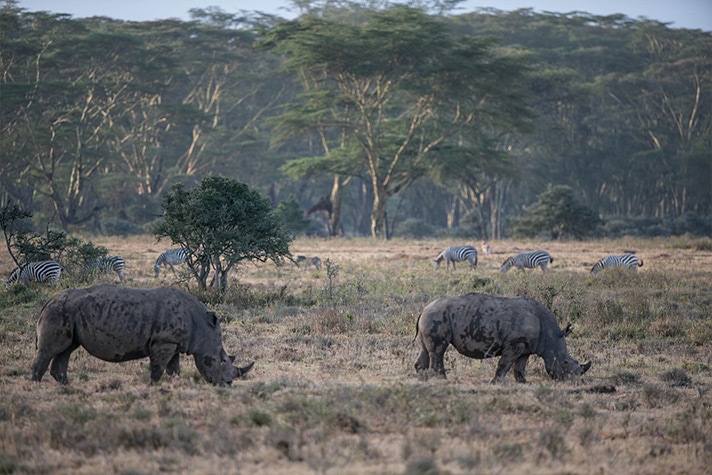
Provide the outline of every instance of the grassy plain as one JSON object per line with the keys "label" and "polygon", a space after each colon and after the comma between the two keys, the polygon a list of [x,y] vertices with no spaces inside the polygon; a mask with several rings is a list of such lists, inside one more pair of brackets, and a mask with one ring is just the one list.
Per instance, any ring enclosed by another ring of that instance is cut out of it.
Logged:
{"label": "grassy plain", "polygon": [[[296,240],[292,253],[321,257],[324,268],[247,264],[237,272],[224,301],[199,295],[226,320],[223,327],[225,346],[241,363],[256,360],[255,370],[228,389],[211,387],[200,378],[190,357],[183,357],[182,375],[150,387],[147,360],[115,364],[102,362],[79,349],[69,363],[69,386],[61,387],[47,374],[40,384],[29,381],[35,342],[34,327],[42,304],[57,290],[37,285],[0,292],[0,473],[64,474],[245,473],[284,474],[493,474],[497,473],[560,474],[704,474],[712,468],[712,240],[676,238],[669,239],[550,243],[496,241],[474,271],[461,264],[456,271],[434,270],[431,260],[451,241]],[[562,326],[572,321],[574,332],[568,339],[569,352],[580,361],[593,360],[593,367],[582,379],[552,382],[538,357],[530,358],[527,384],[516,384],[510,372],[503,384],[490,384],[497,360],[471,360],[449,349],[446,355],[447,379],[417,377],[413,368],[419,349],[412,341],[418,312],[432,298],[472,291],[535,298],[553,310]],[[150,266],[166,245],[147,236],[124,239],[91,239],[127,259],[127,285],[145,287],[164,285],[187,286],[182,277],[165,271],[155,280]],[[512,253],[539,248],[549,250],[555,260],[548,275],[537,271],[498,273],[499,265]],[[599,257],[632,249],[645,261],[638,273],[609,270],[594,277],[587,272]],[[5,276],[11,269],[7,255],[0,253],[0,270]],[[101,277],[101,281],[115,282],[114,274]]]}

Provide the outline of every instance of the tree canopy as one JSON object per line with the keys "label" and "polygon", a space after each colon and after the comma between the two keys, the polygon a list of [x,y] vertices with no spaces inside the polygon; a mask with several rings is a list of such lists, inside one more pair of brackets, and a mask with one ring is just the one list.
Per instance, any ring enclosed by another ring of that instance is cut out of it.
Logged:
{"label": "tree canopy", "polygon": [[98,233],[145,226],[161,213],[161,195],[178,182],[191,189],[209,175],[229,176],[263,192],[275,206],[293,196],[301,209],[309,209],[325,195],[331,200],[330,233],[389,235],[401,221],[418,220],[434,228],[498,239],[512,232],[511,224],[552,184],[570,186],[576,199],[602,217],[619,220],[654,219],[670,233],[683,229],[708,232],[712,218],[712,33],[703,31],[671,28],[660,22],[584,13],[536,13],[532,10],[457,12],[457,1],[409,2],[423,8],[410,8],[383,2],[300,2],[303,14],[295,20],[215,10],[195,10],[191,21],[124,22],[105,18],[74,19],[69,15],[27,11],[11,0],[0,5],[0,205],[13,201],[32,213],[35,224],[51,222],[63,230],[80,229]]}
{"label": "tree canopy", "polygon": [[222,293],[227,289],[229,271],[243,261],[250,260],[279,262],[282,258],[290,257],[289,244],[291,237],[285,227],[281,217],[272,212],[270,200],[244,183],[224,177],[208,176],[202,179],[199,187],[187,191],[183,184],[174,184],[171,191],[163,195],[164,217],[154,226],[154,234],[158,239],[170,238],[173,243],[181,246],[187,253],[186,263],[201,289],[207,289],[210,270],[214,271],[211,287],[217,292]]}

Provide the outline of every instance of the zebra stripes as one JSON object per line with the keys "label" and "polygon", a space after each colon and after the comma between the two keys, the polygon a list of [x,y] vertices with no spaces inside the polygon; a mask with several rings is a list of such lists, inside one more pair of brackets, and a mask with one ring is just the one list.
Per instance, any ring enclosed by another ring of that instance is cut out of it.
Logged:
{"label": "zebra stripes", "polygon": [[643,266],[643,261],[633,254],[629,253],[616,255],[610,255],[598,261],[591,270],[591,274],[596,274],[600,271],[606,268],[617,267],[625,267],[637,271],[637,267]]}
{"label": "zebra stripes", "polygon": [[8,279],[4,281],[6,288],[17,281],[21,281],[27,286],[29,286],[29,281],[33,280],[39,282],[45,282],[49,281],[54,283],[54,285],[59,285],[60,278],[63,267],[58,263],[49,259],[48,261],[32,262],[15,269],[10,275]]}
{"label": "zebra stripes", "polygon": [[123,271],[125,266],[125,262],[123,258],[119,256],[105,256],[97,259],[88,265],[88,271],[95,271],[104,273],[107,272],[112,271],[116,272],[121,282],[124,282],[124,275]]}
{"label": "zebra stripes", "polygon": [[540,267],[543,272],[547,272],[548,266],[554,260],[547,251],[536,250],[538,251],[526,252],[520,253],[507,259],[502,265],[500,269],[501,272],[505,273],[514,266],[522,271],[526,268],[533,268]]}
{"label": "zebra stripes", "polygon": [[168,266],[175,274],[174,265],[178,265],[184,263],[186,259],[186,252],[184,248],[176,248],[167,250],[160,254],[155,263],[153,267],[155,273],[154,277],[158,277],[160,273],[161,266]]}
{"label": "zebra stripes", "polygon": [[436,270],[439,267],[441,262],[445,259],[448,271],[451,261],[452,263],[454,271],[456,269],[455,264],[457,262],[468,261],[473,269],[477,266],[477,252],[475,248],[471,246],[451,246],[444,249],[437,257],[434,261]]}

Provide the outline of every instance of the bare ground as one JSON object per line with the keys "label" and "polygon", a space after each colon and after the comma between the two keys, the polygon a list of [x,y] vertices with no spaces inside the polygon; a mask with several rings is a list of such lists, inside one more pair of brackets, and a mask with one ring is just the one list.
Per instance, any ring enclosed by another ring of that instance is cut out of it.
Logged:
{"label": "bare ground", "polygon": [[[622,240],[578,243],[492,242],[492,255],[482,256],[475,272],[462,265],[454,272],[434,271],[431,261],[450,241],[303,240],[294,242],[292,254],[318,255],[326,265],[320,270],[268,263],[243,265],[231,286],[230,303],[209,303],[225,318],[224,345],[243,362],[256,360],[255,370],[228,389],[214,388],[201,380],[189,356],[182,359],[182,375],[150,387],[146,360],[111,365],[77,350],[69,366],[70,385],[62,388],[48,375],[40,384],[29,381],[29,367],[34,354],[34,325],[42,304],[55,290],[33,287],[43,298],[19,301],[0,310],[0,473],[115,474],[192,473],[338,474],[443,473],[707,474],[712,463],[712,323],[712,251],[689,240]],[[593,368],[580,380],[561,382],[550,381],[538,357],[530,359],[527,385],[516,384],[510,374],[503,384],[490,384],[497,360],[470,360],[450,350],[446,355],[447,380],[416,375],[412,366],[419,350],[412,341],[417,313],[432,298],[475,290],[508,295],[525,294],[546,302],[563,321],[575,321],[568,348],[579,361],[593,360]],[[154,280],[151,264],[167,245],[146,238],[92,240],[127,260],[128,286],[186,285],[169,271]],[[635,277],[620,273],[595,279],[587,273],[600,256],[634,250],[646,263]],[[538,271],[498,273],[499,266],[511,253],[540,248],[548,250],[556,258],[547,276]],[[6,254],[0,254],[0,268],[6,276],[11,268]]]}

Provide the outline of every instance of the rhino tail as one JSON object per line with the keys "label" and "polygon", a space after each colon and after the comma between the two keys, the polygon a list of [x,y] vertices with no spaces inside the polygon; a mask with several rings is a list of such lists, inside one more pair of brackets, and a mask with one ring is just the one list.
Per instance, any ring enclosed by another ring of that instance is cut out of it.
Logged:
{"label": "rhino tail", "polygon": [[419,315],[417,320],[416,321],[416,330],[414,338],[411,343],[412,344],[415,342],[418,336],[418,333],[419,321],[422,315],[422,311]]}

